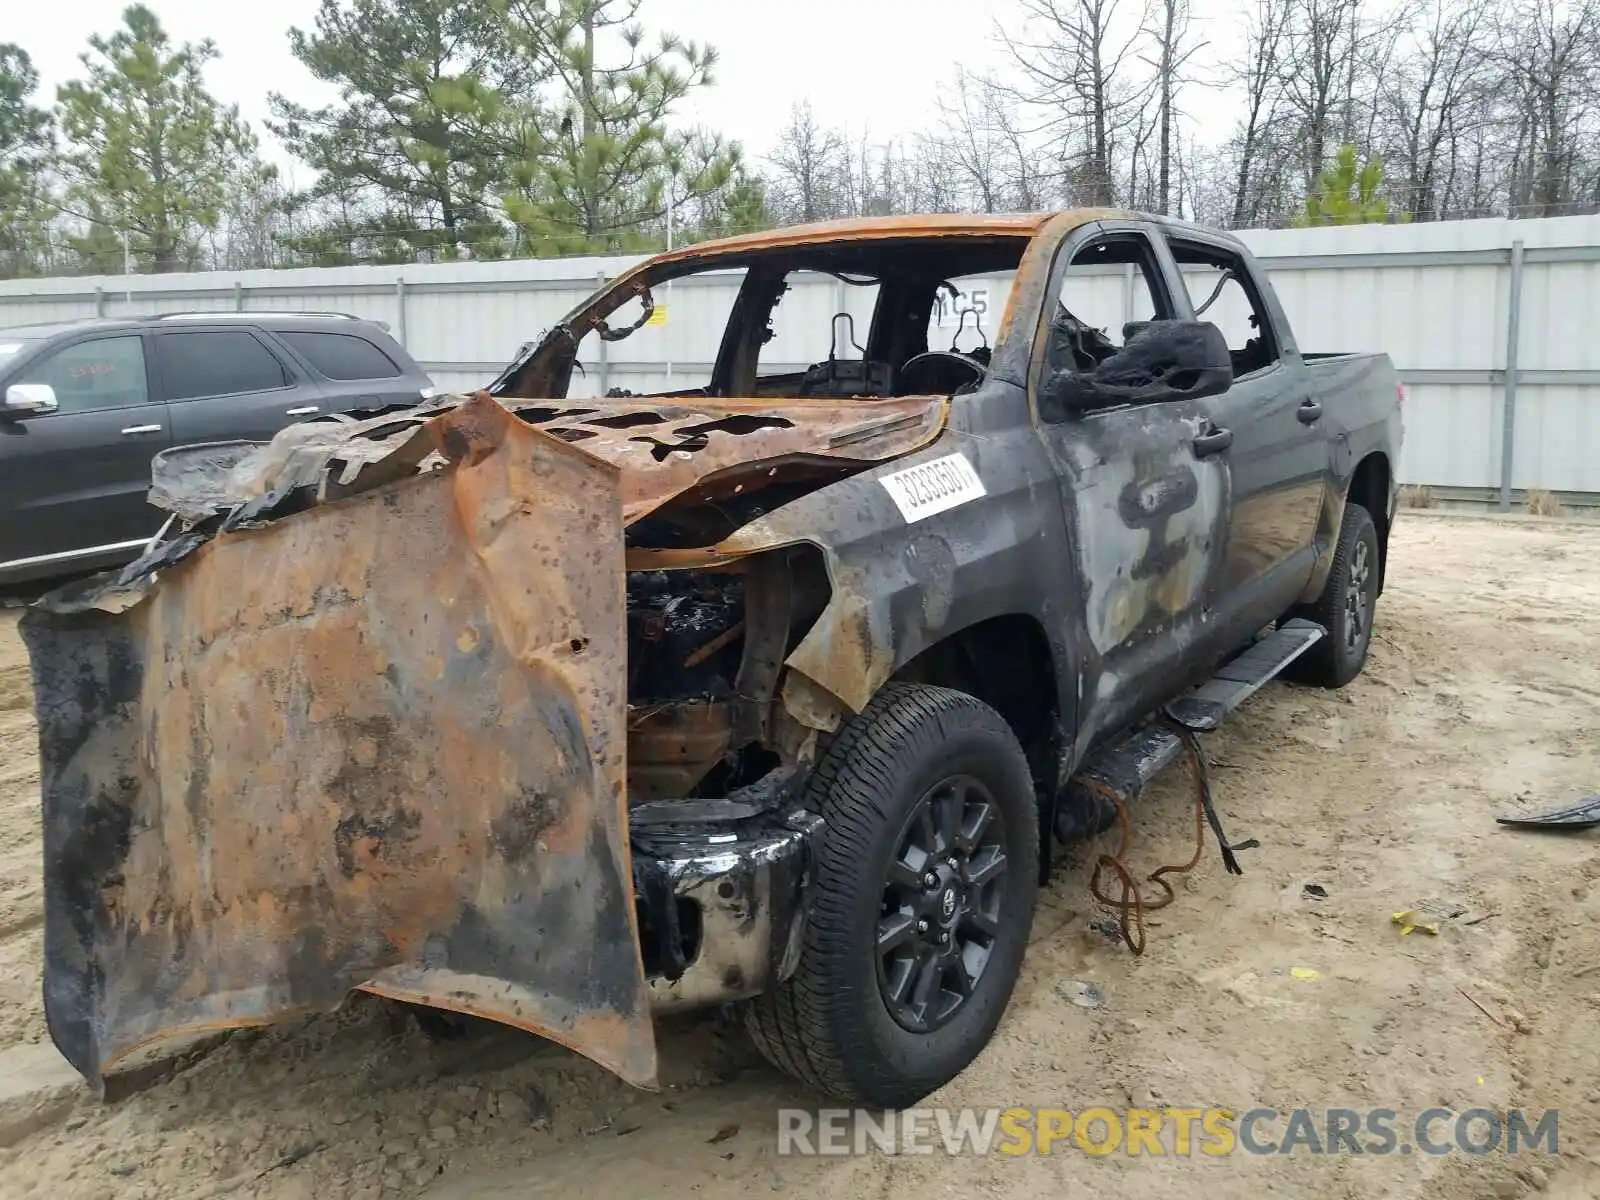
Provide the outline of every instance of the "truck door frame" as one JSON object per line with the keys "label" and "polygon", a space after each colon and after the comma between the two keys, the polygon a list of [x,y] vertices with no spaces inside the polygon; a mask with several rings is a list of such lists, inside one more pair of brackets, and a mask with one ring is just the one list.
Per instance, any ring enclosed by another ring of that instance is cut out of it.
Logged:
{"label": "truck door frame", "polygon": [[[1314,405],[1306,369],[1279,310],[1267,299],[1271,294],[1246,250],[1224,238],[1207,236],[1204,232],[1162,227],[1160,232],[1171,253],[1173,241],[1234,260],[1243,274],[1236,281],[1261,321],[1276,353],[1272,363],[1235,379],[1228,390],[1200,402],[1217,427],[1229,429],[1234,437],[1227,451],[1234,493],[1228,550],[1213,604],[1223,621],[1248,633],[1280,617],[1301,594],[1316,562],[1328,464],[1324,420],[1301,421],[1298,410]],[[1173,263],[1186,297],[1189,292],[1174,252]]]}
{"label": "truck door frame", "polygon": [[1037,398],[1046,373],[1051,318],[1070,264],[1086,248],[1105,239],[1138,239],[1158,318],[1192,319],[1192,306],[1166,242],[1148,221],[1110,219],[1083,224],[1064,236],[1054,253],[1036,320],[1026,391],[1035,428],[1054,466],[1078,587],[1062,618],[1073,626],[1064,640],[1079,647],[1078,724],[1072,760],[1080,763],[1090,750],[1211,671],[1225,639],[1209,610],[1227,543],[1232,483],[1225,454],[1197,457],[1192,442],[1208,428],[1203,402],[1186,400],[1099,409],[1052,423],[1041,418]]}

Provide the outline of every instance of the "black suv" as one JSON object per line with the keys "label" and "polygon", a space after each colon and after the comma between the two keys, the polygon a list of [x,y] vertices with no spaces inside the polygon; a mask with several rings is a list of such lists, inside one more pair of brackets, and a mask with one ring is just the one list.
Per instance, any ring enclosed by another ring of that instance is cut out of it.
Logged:
{"label": "black suv", "polygon": [[314,415],[413,403],[434,393],[432,381],[380,324],[337,313],[182,313],[126,320],[98,319],[0,330],[0,586],[109,566],[135,558],[167,515],[146,503],[152,457],[170,446],[207,442],[269,439],[284,426]]}

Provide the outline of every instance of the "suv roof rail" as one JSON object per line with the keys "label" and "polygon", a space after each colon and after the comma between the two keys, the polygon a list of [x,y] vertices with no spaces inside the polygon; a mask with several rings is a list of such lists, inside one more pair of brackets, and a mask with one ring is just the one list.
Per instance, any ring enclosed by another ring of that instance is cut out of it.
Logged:
{"label": "suv roof rail", "polygon": [[285,317],[328,318],[354,320],[368,320],[354,314],[332,311],[309,310],[270,309],[264,310],[229,311],[178,311],[155,314],[150,320],[258,320],[265,317],[272,318]]}

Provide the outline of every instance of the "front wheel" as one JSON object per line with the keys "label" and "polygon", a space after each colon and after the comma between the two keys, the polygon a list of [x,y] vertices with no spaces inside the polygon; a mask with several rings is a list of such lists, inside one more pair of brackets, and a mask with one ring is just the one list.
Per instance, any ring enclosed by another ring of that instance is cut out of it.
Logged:
{"label": "front wheel", "polygon": [[1345,504],[1335,556],[1322,593],[1315,602],[1298,613],[1325,627],[1329,634],[1292,664],[1286,673],[1292,680],[1328,688],[1340,688],[1350,682],[1363,668],[1370,645],[1380,572],[1380,552],[1375,524],[1369,512],[1359,504]]}
{"label": "front wheel", "polygon": [[967,694],[921,685],[889,685],[842,731],[812,776],[809,804],[825,818],[816,850],[815,880],[800,961],[791,979],[745,1006],[746,1024],[758,1049],[778,1068],[838,1100],[898,1109],[914,1103],[964,1070],[990,1040],[1013,990],[1026,946],[1037,884],[1039,822],[1028,763],[1012,731],[994,710]]}

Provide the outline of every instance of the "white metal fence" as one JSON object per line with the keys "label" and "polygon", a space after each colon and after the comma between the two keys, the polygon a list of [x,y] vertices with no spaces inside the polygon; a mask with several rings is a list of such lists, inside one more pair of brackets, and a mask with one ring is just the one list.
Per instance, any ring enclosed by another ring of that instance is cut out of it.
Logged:
{"label": "white metal fence", "polygon": [[[1511,501],[1525,489],[1543,488],[1580,503],[1600,504],[1600,217],[1245,232],[1241,236],[1265,264],[1305,350],[1386,350],[1408,386],[1402,478],[1450,497]],[[82,277],[0,282],[0,326],[179,310],[312,309],[344,311],[383,321],[443,388],[471,387],[491,379],[514,354],[602,282],[637,261],[629,258],[574,259],[122,277]],[[579,353],[586,372],[574,394],[690,386],[707,378],[737,281],[737,272],[678,281],[657,297],[667,316],[624,341],[604,346],[591,336]],[[794,370],[826,356],[832,343],[831,314],[850,310],[863,334],[871,293],[821,276],[785,298],[762,368]],[[998,278],[961,281],[969,295],[983,294],[991,334],[1009,283]],[[958,317],[947,312],[936,322],[953,337]],[[969,319],[960,344],[977,342]]]}

